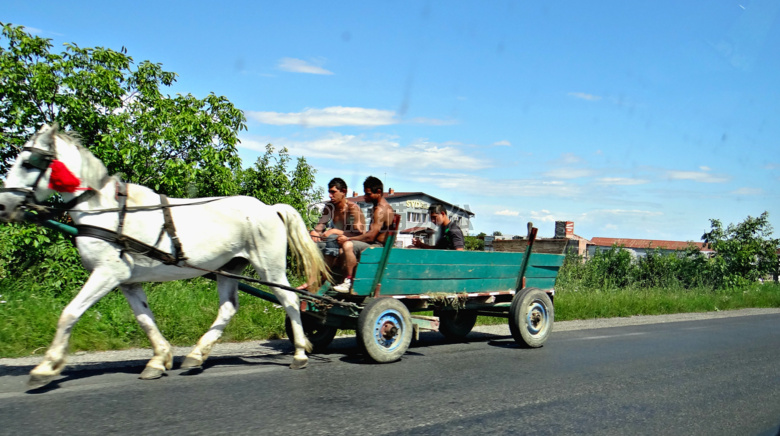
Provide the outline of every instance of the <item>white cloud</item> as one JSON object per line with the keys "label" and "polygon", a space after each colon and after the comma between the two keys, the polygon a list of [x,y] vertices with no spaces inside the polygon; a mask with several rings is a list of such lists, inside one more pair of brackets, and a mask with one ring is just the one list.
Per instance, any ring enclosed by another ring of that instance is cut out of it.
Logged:
{"label": "white cloud", "polygon": [[[332,72],[323,68],[319,65],[315,65],[306,61],[299,59],[286,57],[280,60],[277,66],[278,69],[289,72],[324,75],[332,75]],[[321,64],[321,61],[316,62]]]}
{"label": "white cloud", "polygon": [[24,30],[29,33],[32,34],[42,34],[44,30],[36,28],[33,27],[23,26]]}
{"label": "white cloud", "polygon": [[533,222],[554,222],[557,220],[556,216],[547,210],[543,210],[539,211],[531,211],[530,215]]}
{"label": "white cloud", "polygon": [[688,180],[701,183],[724,183],[730,180],[729,176],[715,174],[711,174],[705,171],[698,172],[696,171],[680,171],[670,170],[666,173],[669,180]]}
{"label": "white cloud", "polygon": [[736,190],[732,191],[731,190],[731,194],[743,196],[755,196],[764,194],[764,193],[763,189],[759,188],[755,188],[743,187]]}
{"label": "white cloud", "polygon": [[585,100],[590,101],[596,101],[601,100],[602,97],[595,95],[579,92],[569,92],[568,95],[576,98]]}
{"label": "white cloud", "polygon": [[503,140],[493,143],[494,146],[511,146],[511,142],[507,140]]}
{"label": "white cloud", "polygon": [[553,161],[553,163],[563,165],[570,165],[583,163],[585,161],[581,157],[576,155],[572,153],[563,153],[559,158]]}
{"label": "white cloud", "polygon": [[[248,118],[261,123],[273,125],[299,125],[305,127],[326,127],[353,126],[372,127],[399,124],[404,121],[399,117],[395,111],[355,107],[332,106],[320,109],[308,108],[298,113],[289,113],[254,111],[246,111],[245,114]],[[442,120],[427,118],[415,118],[404,122],[428,125],[447,125],[456,124],[455,120]]]}
{"label": "white cloud", "polygon": [[644,184],[649,183],[649,180],[643,179],[630,178],[614,177],[605,177],[603,178],[599,178],[598,181],[599,183],[607,185],[612,185],[627,186]]}
{"label": "white cloud", "polygon": [[294,113],[262,112],[246,111],[246,117],[265,124],[278,125],[299,125],[309,127],[359,126],[378,126],[395,124],[399,122],[394,111],[364,108],[335,106],[321,109],[306,109],[302,112]]}
{"label": "white cloud", "polygon": [[[485,159],[467,154],[458,148],[422,141],[403,146],[393,137],[378,135],[370,138],[363,135],[348,135],[332,132],[314,139],[302,141],[291,140],[286,138],[264,139],[242,138],[242,147],[264,152],[266,143],[271,143],[278,147],[287,147],[292,156],[304,156],[308,158],[320,158],[352,164],[359,161],[363,165],[375,168],[380,167],[394,168],[406,171],[411,169],[418,170],[429,168],[435,168],[449,170],[477,170],[491,167],[492,163]],[[449,180],[440,180],[438,184],[453,183]]]}
{"label": "white cloud", "polygon": [[552,178],[567,179],[572,179],[590,177],[598,173],[594,170],[587,169],[565,168],[560,168],[547,171],[544,175]]}
{"label": "white cloud", "polygon": [[497,215],[506,216],[517,216],[519,215],[519,211],[515,211],[506,209],[504,210],[497,211],[493,214]]}

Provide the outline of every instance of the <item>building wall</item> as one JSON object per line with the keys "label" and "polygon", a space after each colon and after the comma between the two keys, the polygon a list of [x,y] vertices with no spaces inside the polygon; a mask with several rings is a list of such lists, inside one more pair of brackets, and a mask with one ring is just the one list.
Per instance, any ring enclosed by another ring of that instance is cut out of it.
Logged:
{"label": "building wall", "polygon": [[[422,227],[437,231],[429,237],[423,238],[424,242],[431,245],[435,244],[439,237],[439,229],[431,222],[428,209],[431,204],[435,204],[441,202],[423,193],[386,198],[396,214],[401,216],[399,228],[399,239],[406,246],[411,244],[411,235],[401,235],[400,232],[409,229],[416,227]],[[467,212],[461,209],[454,207],[450,204],[443,202],[448,211],[448,215],[450,219],[455,220],[466,235],[471,228],[470,218]],[[371,211],[373,207],[370,203],[357,202],[366,218],[366,224],[370,222]]]}

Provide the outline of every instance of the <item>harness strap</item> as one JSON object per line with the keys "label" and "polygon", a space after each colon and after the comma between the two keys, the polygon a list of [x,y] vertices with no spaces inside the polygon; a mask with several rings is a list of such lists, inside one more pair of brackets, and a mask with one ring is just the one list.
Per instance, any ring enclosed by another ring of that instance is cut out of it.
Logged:
{"label": "harness strap", "polygon": [[[174,252],[177,264],[181,260],[186,260],[187,258],[184,254],[178,236],[177,237],[175,226],[171,215],[170,208],[166,207],[163,210],[164,223],[163,228],[171,240],[174,248]],[[169,204],[168,197],[160,193],[160,201],[163,206],[168,206]]]}
{"label": "harness strap", "polygon": [[76,225],[78,233],[76,237],[89,237],[103,240],[107,242],[116,244],[120,246],[122,250],[143,255],[159,261],[165,264],[175,264],[179,261],[170,254],[147,244],[125,235],[118,235],[117,232],[94,226],[88,225]]}
{"label": "harness strap", "polygon": [[127,188],[126,184],[121,182],[116,182],[116,199],[119,204],[119,209],[118,226],[116,232],[119,238],[123,238],[123,228],[126,215],[127,211]]}

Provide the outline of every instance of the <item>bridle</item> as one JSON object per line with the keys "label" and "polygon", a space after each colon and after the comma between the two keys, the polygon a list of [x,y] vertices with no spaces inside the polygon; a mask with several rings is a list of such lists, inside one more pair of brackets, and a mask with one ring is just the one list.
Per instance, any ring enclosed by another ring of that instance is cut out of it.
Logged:
{"label": "bridle", "polygon": [[[24,187],[0,188],[0,193],[8,192],[24,194],[24,199],[19,206],[25,209],[34,209],[41,213],[46,212],[51,209],[49,205],[39,202],[35,197],[35,192],[39,184],[57,156],[54,152],[34,147],[23,147],[22,152],[26,151],[31,154],[27,159],[21,163],[22,167],[29,170],[34,169],[38,169],[39,173],[35,181],[29,187]],[[95,191],[91,189],[87,189],[81,194],[65,204],[61,209],[63,212],[71,209],[79,203],[88,199],[95,195]]]}
{"label": "bridle", "polygon": [[38,204],[35,198],[35,190],[56,156],[54,152],[33,147],[23,147],[22,152],[26,151],[30,152],[29,158],[20,165],[26,169],[38,169],[39,173],[34,183],[28,187],[0,188],[0,192],[10,192],[21,193],[25,195],[24,204]]}

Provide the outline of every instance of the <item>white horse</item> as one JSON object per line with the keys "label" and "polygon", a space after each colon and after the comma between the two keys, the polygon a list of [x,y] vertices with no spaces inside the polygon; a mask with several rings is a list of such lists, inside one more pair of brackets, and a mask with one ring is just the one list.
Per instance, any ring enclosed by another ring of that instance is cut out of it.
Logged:
{"label": "white horse", "polygon": [[[63,371],[71,329],[87,309],[116,287],[121,289],[152,345],[154,353],[141,375],[142,380],[160,378],[172,365],[172,349],[156,325],[141,283],[186,279],[206,274],[202,269],[240,273],[249,262],[263,280],[290,287],[286,275],[286,256],[288,244],[307,278],[328,277],[323,259],[308,233],[301,217],[291,206],[283,204],[269,206],[252,197],[230,197],[207,199],[170,199],[170,214],[175,227],[173,235],[163,230],[164,217],[163,208],[138,209],[138,206],[161,205],[161,197],[146,187],[130,184],[124,185],[115,177],[108,176],[105,166],[72,135],[58,131],[57,124],[41,128],[27,143],[6,176],[5,187],[0,190],[0,222],[20,221],[26,204],[43,202],[58,189],[64,201],[76,203],[68,212],[76,226],[95,226],[114,232],[123,220],[121,233],[176,257],[176,235],[187,261],[176,259],[177,265],[164,263],[111,242],[91,236],[77,236],[76,242],[83,264],[92,273],[85,285],[60,316],[55,337],[42,362],[30,372],[30,387],[42,387]],[[182,369],[198,368],[204,362],[238,307],[236,279],[217,276],[220,304],[217,318],[183,362]],[[305,368],[308,361],[306,351],[311,351],[311,345],[301,329],[299,297],[294,292],[272,287],[273,292],[291,319],[295,351],[291,369]],[[118,192],[119,186],[126,186],[126,212],[124,220],[120,219]],[[93,196],[78,198],[85,190],[94,190]]]}

